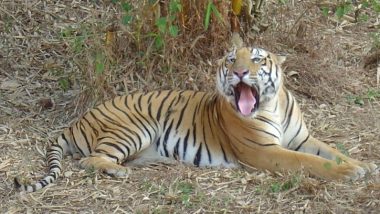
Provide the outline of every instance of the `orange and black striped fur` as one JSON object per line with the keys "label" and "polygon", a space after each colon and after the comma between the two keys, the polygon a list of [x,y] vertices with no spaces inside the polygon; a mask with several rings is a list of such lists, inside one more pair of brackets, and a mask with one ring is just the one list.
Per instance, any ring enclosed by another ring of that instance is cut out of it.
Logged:
{"label": "orange and black striped fur", "polygon": [[211,166],[238,167],[242,163],[253,167],[272,171],[285,170],[298,170],[302,168],[312,174],[327,179],[357,179],[368,173],[378,172],[377,166],[352,159],[314,138],[309,133],[294,97],[283,85],[281,65],[285,58],[258,48],[242,47],[227,54],[217,72],[217,92],[177,91],[172,90],[139,93],[117,97],[91,110],[69,128],[65,130],[51,146],[47,154],[49,170],[48,175],[33,185],[22,184],[15,178],[16,186],[24,191],[31,192],[38,190],[55,181],[61,173],[61,160],[65,154],[81,155],[80,166],[87,168],[94,168],[118,177],[126,176],[129,171],[122,163],[132,159],[141,164],[145,162],[171,159],[197,166]]}

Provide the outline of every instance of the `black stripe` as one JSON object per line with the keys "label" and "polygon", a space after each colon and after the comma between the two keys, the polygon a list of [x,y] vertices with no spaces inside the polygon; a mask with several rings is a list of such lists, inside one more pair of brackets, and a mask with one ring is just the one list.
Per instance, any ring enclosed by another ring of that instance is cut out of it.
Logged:
{"label": "black stripe", "polygon": [[281,132],[277,126],[275,125],[278,125],[269,119],[263,116],[258,116],[253,119],[255,119],[259,120],[271,126],[275,129],[276,129],[279,134],[281,134]]}
{"label": "black stripe", "polygon": [[113,148],[117,150],[126,157],[126,155],[123,149],[118,145],[114,143],[108,142],[102,142],[97,146],[104,145],[105,145]]}
{"label": "black stripe", "polygon": [[245,137],[244,138],[244,139],[250,142],[260,146],[266,146],[264,147],[271,146],[277,146],[280,145],[275,143],[269,144],[262,144],[254,141]]}
{"label": "black stripe", "polygon": [[[68,140],[67,140],[65,135],[63,132],[61,135],[62,138],[65,142],[67,146],[67,148],[70,148],[70,144]],[[55,145],[59,145],[59,144],[57,139],[57,144]]]}
{"label": "black stripe", "polygon": [[292,116],[294,109],[294,101],[292,100],[291,106],[289,111],[289,115],[285,115],[287,116],[285,125],[284,126],[284,133],[285,133],[290,123],[291,118],[292,120]]}
{"label": "black stripe", "polygon": [[[124,133],[123,131],[117,130],[118,131],[125,135],[126,139],[122,137],[118,134],[114,132],[116,130],[114,129],[110,129],[106,130],[101,127],[100,128],[102,132],[105,132],[110,133],[114,135],[120,139],[121,139],[127,142],[128,143],[127,139],[126,138],[128,138],[132,144],[133,144],[136,151],[137,151],[137,146],[134,140],[128,133]],[[102,122],[103,121],[98,120],[98,123],[100,123],[105,127],[107,126]],[[90,112],[91,114],[93,113],[91,112]]]}
{"label": "black stripe", "polygon": [[79,129],[80,131],[85,140],[85,142],[87,146],[87,148],[90,154],[92,152],[91,150],[91,146],[86,134],[86,133],[82,128],[82,124],[80,120],[79,124],[80,122]]}
{"label": "black stripe", "polygon": [[284,114],[285,115],[283,121],[282,120],[281,124],[284,124],[286,117],[286,116],[288,113],[289,102],[290,102],[289,98],[289,94],[288,93],[290,92],[286,91],[285,95],[286,97],[287,103],[286,101],[286,106]]}
{"label": "black stripe", "polygon": [[190,97],[193,98],[199,93],[201,92],[198,91],[192,91],[193,93],[194,94]]}
{"label": "black stripe", "polygon": [[107,151],[100,149],[96,149],[95,152],[98,153],[103,154],[111,158],[116,160],[116,162],[120,162],[119,158],[113,155],[108,153]]}
{"label": "black stripe", "polygon": [[152,105],[151,100],[153,96],[154,93],[151,93],[150,96],[149,96],[147,101],[148,105],[148,114],[153,120],[152,109]]}
{"label": "black stripe", "polygon": [[165,133],[163,141],[163,146],[166,158],[167,157],[169,157],[167,147],[167,142],[169,135],[170,134],[172,130],[171,131],[173,123],[174,120],[172,120],[168,128]]}
{"label": "black stripe", "polygon": [[98,135],[98,133],[97,129],[95,129],[91,123],[87,120],[86,116],[82,118],[85,122],[86,120],[86,122],[88,125],[89,127],[90,125],[90,129],[91,128],[93,133],[96,135]]}
{"label": "black stripe", "polygon": [[[158,137],[156,144],[156,145],[157,151],[161,143],[161,137]],[[162,154],[161,156],[163,156]]]}
{"label": "black stripe", "polygon": [[162,91],[158,91],[156,97],[157,99],[159,97]]}
{"label": "black stripe", "polygon": [[199,108],[197,109],[197,113],[199,116],[199,111],[203,109],[203,108],[201,107],[205,105],[201,102],[205,102],[204,99],[206,98],[206,94],[205,96],[204,94],[199,102]]}
{"label": "black stripe", "polygon": [[224,160],[226,163],[230,163],[229,162],[227,158],[226,154],[222,145],[221,143],[221,148],[223,155]]}
{"label": "black stripe", "polygon": [[271,136],[279,140],[279,137],[276,135],[267,131],[260,129],[250,126],[249,128],[251,129],[255,129],[254,130],[262,132]]}
{"label": "black stripe", "polygon": [[180,137],[176,143],[175,148],[174,146],[173,156],[175,160],[178,160],[179,154],[179,149]]}
{"label": "black stripe", "polygon": [[202,149],[202,142],[199,147],[195,157],[193,163],[195,166],[199,166],[202,156],[201,157]]}
{"label": "black stripe", "polygon": [[[116,100],[114,98],[111,103],[113,107],[122,113],[127,117],[128,117],[128,118],[133,125],[134,125],[139,129],[140,126],[136,124],[136,123],[129,114],[121,109],[116,105],[114,101]],[[146,132],[148,132],[149,135],[151,140],[152,140],[152,138],[146,126],[139,120],[140,124],[145,128]],[[118,117],[118,115],[117,115],[111,111],[112,114],[116,117]],[[144,133],[142,130],[142,134],[146,137],[145,131]],[[135,107],[136,103],[135,105],[134,103],[134,109]],[[134,118],[138,119],[137,117]]]}
{"label": "black stripe", "polygon": [[[152,136],[148,128],[139,118],[135,116],[136,120],[140,123],[148,134],[150,138],[151,142],[153,140]],[[134,105],[134,109],[136,107],[135,103]],[[146,136],[145,133],[144,134],[143,132],[144,136]]]}
{"label": "black stripe", "polygon": [[320,149],[319,147],[316,155],[319,156],[320,154]]}
{"label": "black stripe", "polygon": [[[308,135],[305,140],[301,142],[299,146],[294,150],[297,151],[301,148],[304,143],[308,141],[310,135]],[[318,152],[319,154],[319,149]]]}
{"label": "black stripe", "polygon": [[138,106],[140,110],[141,112],[142,110],[142,103],[141,103],[143,95],[141,93],[138,99]]}
{"label": "black stripe", "polygon": [[60,165],[55,164],[51,164],[49,167],[49,171],[50,171],[57,168],[60,170],[62,170]]}
{"label": "black stripe", "polygon": [[142,118],[143,118],[146,123],[151,126],[151,123],[153,123],[156,129],[154,129],[155,134],[157,135],[158,129],[158,123],[157,125],[155,121],[152,117],[150,121],[144,116],[142,115],[140,111],[136,111],[137,114]]}
{"label": "black stripe", "polygon": [[46,180],[45,180],[40,180],[39,182],[43,188],[44,187],[49,184],[48,183]]}
{"label": "black stripe", "polygon": [[190,130],[188,130],[186,135],[184,139],[183,146],[183,158],[181,159],[185,160],[186,153],[187,149],[188,139],[190,134]]}
{"label": "black stripe", "polygon": [[[125,130],[129,131],[131,133],[125,133],[121,132],[128,137],[128,134],[133,134],[138,138],[139,144],[139,148],[137,149],[137,146],[135,150],[140,150],[142,146],[142,140],[140,136],[136,132],[132,130],[127,127],[120,124],[115,123],[114,120],[107,115],[103,113],[103,112],[98,109],[97,109],[100,113],[101,114],[106,118],[108,119],[107,123],[108,122],[118,127],[120,127],[124,129]],[[110,112],[113,113],[107,109],[107,106],[104,105],[105,109]],[[132,140],[132,141],[134,144],[136,143]],[[125,139],[123,138],[119,137],[121,138],[119,139]],[[113,131],[108,131],[111,132]]]}
{"label": "black stripe", "polygon": [[177,105],[178,104],[181,99],[182,101],[183,96],[182,98],[182,94],[186,91],[180,91],[177,96],[178,97],[175,104],[173,105]]}
{"label": "black stripe", "polygon": [[73,142],[77,149],[81,154],[83,156],[85,156],[84,152],[82,150],[78,145],[75,139],[75,136],[73,132],[73,127],[72,127],[69,129],[72,136]]}
{"label": "black stripe", "polygon": [[[167,111],[166,114],[166,115],[164,122],[163,127],[164,131],[167,125],[167,123],[169,120],[170,115],[168,114],[171,113]],[[167,109],[170,111],[171,107],[173,104],[175,99],[173,99],[170,103]]]}
{"label": "black stripe", "polygon": [[161,102],[160,106],[158,107],[157,116],[156,114],[157,121],[159,121],[161,116],[161,113],[163,106],[166,102],[166,101],[172,93],[174,91],[168,91],[168,92],[167,94]]}
{"label": "black stripe", "polygon": [[205,145],[208,156],[209,163],[211,164],[212,160],[211,154],[207,144],[206,142]]}
{"label": "black stripe", "polygon": [[180,116],[177,123],[176,129],[178,129],[181,124],[183,117],[185,111],[189,103],[190,99],[191,98],[189,98],[186,103],[184,107],[183,107],[181,111]]}
{"label": "black stripe", "polygon": [[[193,127],[193,146],[197,145],[196,144],[197,139],[196,136],[196,128],[198,127],[194,126]],[[189,130],[188,131],[189,133]]]}
{"label": "black stripe", "polygon": [[[303,126],[302,127],[302,123],[303,122],[299,123],[299,126],[296,133],[290,141],[288,142],[287,147],[288,149],[289,147],[293,141],[299,134]],[[297,121],[298,123],[299,121],[299,117]]]}

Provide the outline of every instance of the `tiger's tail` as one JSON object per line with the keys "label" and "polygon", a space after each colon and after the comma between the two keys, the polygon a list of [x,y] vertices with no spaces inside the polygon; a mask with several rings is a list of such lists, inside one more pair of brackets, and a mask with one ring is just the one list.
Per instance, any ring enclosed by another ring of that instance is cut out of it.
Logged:
{"label": "tiger's tail", "polygon": [[49,170],[48,174],[37,182],[33,184],[25,184],[21,182],[19,177],[15,177],[14,180],[15,187],[21,191],[28,192],[34,192],[39,190],[54,182],[60,175],[62,171],[61,164],[63,157],[69,150],[70,149],[69,144],[65,136],[65,134],[61,134],[63,135],[59,136],[56,143],[53,143],[47,153],[47,159]]}

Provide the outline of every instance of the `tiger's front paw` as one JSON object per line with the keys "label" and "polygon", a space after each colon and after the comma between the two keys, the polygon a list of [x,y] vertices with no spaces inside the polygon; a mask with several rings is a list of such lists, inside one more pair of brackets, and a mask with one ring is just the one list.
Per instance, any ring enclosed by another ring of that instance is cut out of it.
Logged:
{"label": "tiger's front paw", "polygon": [[349,180],[354,181],[363,178],[366,174],[366,170],[360,166],[348,163],[344,163],[344,164],[337,165],[333,173],[336,180]]}
{"label": "tiger's front paw", "polygon": [[379,168],[376,164],[372,163],[370,163],[360,162],[358,165],[363,168],[365,169],[368,174],[378,174],[379,172]]}
{"label": "tiger's front paw", "polygon": [[356,160],[349,160],[348,162],[355,165],[359,166],[365,170],[367,174],[378,174],[380,169],[379,168],[376,164],[372,163],[368,163]]}

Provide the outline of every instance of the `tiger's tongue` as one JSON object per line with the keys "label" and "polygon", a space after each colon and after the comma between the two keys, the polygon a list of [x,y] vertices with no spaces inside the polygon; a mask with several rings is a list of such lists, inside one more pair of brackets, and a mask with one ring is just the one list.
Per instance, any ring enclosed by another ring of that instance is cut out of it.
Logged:
{"label": "tiger's tongue", "polygon": [[240,96],[238,102],[239,109],[241,113],[245,116],[249,116],[253,109],[256,102],[256,100],[252,91],[250,87],[244,84],[243,84],[239,86],[240,88]]}

